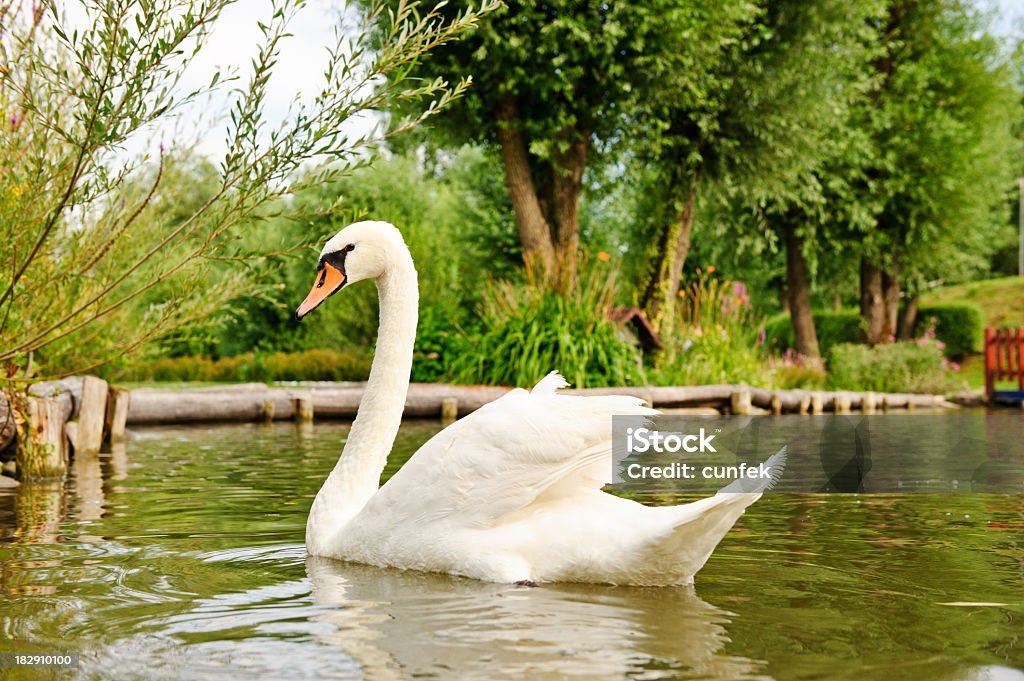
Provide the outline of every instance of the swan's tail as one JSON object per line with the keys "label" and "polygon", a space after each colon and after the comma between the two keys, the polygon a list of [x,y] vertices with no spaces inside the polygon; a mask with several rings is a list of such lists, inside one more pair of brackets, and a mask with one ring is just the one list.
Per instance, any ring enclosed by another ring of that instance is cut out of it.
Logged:
{"label": "swan's tail", "polygon": [[755,478],[741,477],[723,488],[716,494],[734,494],[738,493],[759,494],[772,488],[779,480],[785,467],[787,458],[787,447],[784,446],[767,460],[763,465],[768,472],[768,476]]}
{"label": "swan's tail", "polygon": [[779,480],[786,461],[785,446],[764,463],[770,474],[762,478],[741,478],[722,489],[715,495],[686,505],[656,509],[666,516],[661,529],[648,538],[637,567],[650,575],[649,579],[637,581],[651,585],[692,584],[694,576],[704,565],[716,547],[749,505],[758,500],[763,492],[771,488]]}

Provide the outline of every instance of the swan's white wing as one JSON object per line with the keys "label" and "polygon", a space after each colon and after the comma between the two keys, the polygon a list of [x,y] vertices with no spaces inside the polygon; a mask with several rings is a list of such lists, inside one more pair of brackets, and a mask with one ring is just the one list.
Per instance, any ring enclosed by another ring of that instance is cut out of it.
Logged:
{"label": "swan's white wing", "polygon": [[626,396],[575,396],[556,393],[568,384],[554,371],[529,392],[518,388],[449,426],[425,443],[370,502],[381,510],[398,503],[427,523],[454,516],[465,526],[493,527],[536,501],[564,497],[599,488],[611,480],[612,415],[656,414],[639,399]]}

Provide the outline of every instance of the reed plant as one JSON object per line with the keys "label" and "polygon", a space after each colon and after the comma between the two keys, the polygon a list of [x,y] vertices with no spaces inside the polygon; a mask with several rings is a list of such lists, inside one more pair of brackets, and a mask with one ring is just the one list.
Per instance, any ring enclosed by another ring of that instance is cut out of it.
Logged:
{"label": "reed plant", "polygon": [[692,385],[722,383],[743,383],[766,385],[771,383],[771,372],[765,361],[766,355],[758,322],[745,285],[717,275],[714,266],[696,269],[697,277],[682,286],[673,302],[674,310],[664,317],[672,322],[663,326],[661,337],[663,348],[655,357],[651,374],[655,382],[665,385]]}
{"label": "reed plant", "polygon": [[467,334],[460,353],[451,360],[450,375],[455,382],[505,385],[530,387],[555,368],[575,387],[644,384],[644,373],[637,349],[608,317],[615,299],[616,267],[603,255],[599,258],[582,258],[577,280],[567,292],[556,291],[537,282],[492,281],[487,283],[479,311],[479,324],[472,335]]}

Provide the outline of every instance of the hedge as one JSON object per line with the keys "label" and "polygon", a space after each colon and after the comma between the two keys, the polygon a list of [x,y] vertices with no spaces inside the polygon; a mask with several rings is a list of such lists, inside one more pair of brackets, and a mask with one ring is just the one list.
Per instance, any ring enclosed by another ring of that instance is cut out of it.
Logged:
{"label": "hedge", "polygon": [[136,365],[117,372],[116,379],[140,381],[193,381],[212,382],[302,380],[358,381],[367,379],[371,360],[370,356],[324,349],[318,349],[301,352],[264,354],[247,353],[238,356],[215,359],[194,356],[164,357],[145,364]]}
{"label": "hedge", "polygon": [[[812,312],[820,350],[823,355],[827,354],[831,347],[843,343],[859,343],[862,339],[861,317],[858,312],[846,310],[835,311],[823,310],[816,310]],[[795,343],[792,326],[788,313],[780,313],[769,319],[765,324],[766,344],[771,348],[777,348],[780,352],[794,347]]]}
{"label": "hedge", "polygon": [[970,301],[939,303],[920,306],[915,327],[915,336],[925,335],[934,318],[936,338],[945,343],[945,356],[954,359],[958,359],[970,354],[974,354],[983,352],[984,334],[984,313],[980,306]]}
{"label": "hedge", "polygon": [[[914,336],[923,337],[935,318],[935,337],[945,344],[945,355],[951,359],[959,359],[967,355],[983,352],[984,316],[982,309],[974,303],[964,301],[922,305],[919,309]],[[850,310],[834,311],[817,310],[812,313],[822,356],[826,355],[833,346],[843,343],[858,344],[863,339],[861,318],[859,312]],[[772,317],[765,323],[766,341],[769,347],[776,348],[781,352],[793,347],[795,343],[789,314],[783,313]]]}
{"label": "hedge", "polygon": [[860,344],[839,344],[830,349],[827,359],[827,384],[830,389],[841,390],[945,394],[954,388],[957,375],[946,359],[938,342],[926,338],[921,340],[879,344],[873,347]]}

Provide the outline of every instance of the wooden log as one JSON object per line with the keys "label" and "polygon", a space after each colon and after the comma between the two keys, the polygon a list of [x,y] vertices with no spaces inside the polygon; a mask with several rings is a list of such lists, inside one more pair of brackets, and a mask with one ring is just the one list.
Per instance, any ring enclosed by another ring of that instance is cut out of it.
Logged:
{"label": "wooden log", "polygon": [[[264,417],[268,400],[273,402],[275,419],[297,418],[295,396],[300,392],[311,397],[316,418],[351,419],[356,415],[363,395],[365,383],[314,383],[300,390],[268,387],[262,384],[176,391],[145,389],[132,391],[128,423],[173,423],[235,421],[261,421]],[[772,409],[773,398],[780,400],[782,413],[806,413],[812,409],[812,397],[808,391],[798,390],[771,391],[733,385],[683,387],[623,387],[563,391],[568,394],[585,395],[632,395],[652,402],[658,409],[699,408],[730,409],[733,392],[749,391],[752,413],[759,413],[758,409]],[[408,391],[404,414],[406,418],[437,418],[445,398],[457,399],[459,414],[465,415],[506,394],[511,389],[504,387],[413,384]],[[888,398],[892,408],[904,408],[909,399],[917,406],[944,407],[941,396],[915,395],[893,395]],[[836,397],[842,395],[849,399],[851,409],[860,407],[864,398],[856,393],[817,393],[822,402],[816,413],[833,409]]]}
{"label": "wooden log", "polygon": [[0,390],[0,452],[4,451],[13,444],[16,438],[17,430],[17,425],[15,415],[15,411],[6,393]]}
{"label": "wooden log", "polygon": [[29,393],[39,397],[56,397],[62,395],[66,395],[71,407],[68,419],[77,419],[79,415],[84,381],[84,376],[73,376],[63,379],[37,383],[30,386]]}
{"label": "wooden log", "polygon": [[730,408],[733,415],[750,415],[752,411],[751,394],[749,389],[741,388],[732,392],[730,398]]}
{"label": "wooden log", "polygon": [[72,447],[76,453],[91,454],[99,452],[103,442],[104,428],[108,397],[108,384],[104,380],[91,376],[85,376],[83,380],[77,419],[72,427],[69,423],[68,434]]}
{"label": "wooden log", "polygon": [[271,398],[265,398],[263,402],[263,420],[268,423],[274,421],[275,411],[275,401]]}
{"label": "wooden log", "polygon": [[131,400],[131,391],[116,387],[110,389],[108,393],[108,401],[106,413],[105,438],[107,442],[117,442],[124,439],[128,414]]}
{"label": "wooden log", "polygon": [[441,419],[443,423],[449,424],[454,422],[458,416],[458,399],[453,397],[443,398],[441,402]]}
{"label": "wooden log", "polygon": [[874,392],[869,392],[862,395],[861,405],[861,409],[864,414],[874,414],[877,409],[877,397]]}
{"label": "wooden log", "polygon": [[852,412],[851,403],[851,399],[849,395],[840,393],[833,396],[833,409],[835,414],[848,414]]}
{"label": "wooden log", "polygon": [[26,399],[27,437],[19,438],[16,460],[20,479],[24,481],[46,480],[63,476],[67,472],[68,452],[65,424],[67,408],[60,400],[30,396]]}
{"label": "wooden log", "polygon": [[810,414],[822,414],[824,411],[824,396],[819,392],[813,392],[810,398]]}
{"label": "wooden log", "polygon": [[783,408],[782,397],[777,393],[773,393],[770,402],[770,410],[773,415],[779,415],[783,413]]}

